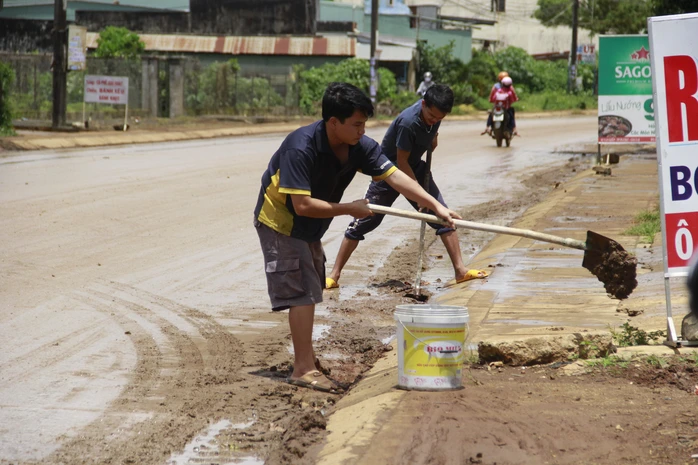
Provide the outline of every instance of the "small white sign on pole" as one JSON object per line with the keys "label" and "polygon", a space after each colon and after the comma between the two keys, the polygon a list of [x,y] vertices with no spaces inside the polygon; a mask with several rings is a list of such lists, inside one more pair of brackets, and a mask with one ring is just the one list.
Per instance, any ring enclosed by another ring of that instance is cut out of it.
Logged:
{"label": "small white sign on pole", "polygon": [[73,71],[80,71],[86,69],[86,53],[87,47],[86,40],[87,28],[85,27],[72,24],[68,26],[68,34],[69,38],[68,47],[68,70]]}
{"label": "small white sign on pole", "polygon": [[698,44],[696,37],[698,26],[698,14],[693,14],[653,17],[648,19],[653,85],[653,98],[655,114],[657,150],[665,273],[665,291],[667,299],[668,331],[669,342],[677,342],[672,320],[669,278],[686,276],[690,262],[694,257],[698,242]]}
{"label": "small white sign on pole", "polygon": [[127,131],[128,105],[128,95],[129,81],[128,77],[97,76],[93,75],[86,75],[84,85],[83,122],[85,121],[85,102],[92,103],[121,104],[125,104],[125,113],[123,127],[123,131]]}
{"label": "small white sign on pole", "polygon": [[85,75],[84,97],[84,101],[90,103],[127,104],[128,104],[128,77],[119,77],[103,76]]}

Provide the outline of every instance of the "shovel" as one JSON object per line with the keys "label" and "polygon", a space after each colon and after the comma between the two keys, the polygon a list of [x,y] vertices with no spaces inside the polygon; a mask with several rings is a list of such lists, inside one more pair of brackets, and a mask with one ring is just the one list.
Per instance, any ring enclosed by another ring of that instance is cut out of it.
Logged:
{"label": "shovel", "polygon": [[[636,276],[637,259],[626,252],[618,242],[592,231],[587,231],[587,237],[585,241],[561,237],[529,230],[493,225],[456,219],[454,222],[456,226],[468,229],[523,237],[577,249],[585,251],[582,266],[587,269],[603,283],[607,292],[619,299],[627,298],[637,285]],[[396,209],[377,205],[369,204],[369,208],[372,212],[418,220],[425,222],[442,224],[447,225],[445,221],[433,215]],[[421,277],[421,266],[418,271]]]}
{"label": "shovel", "polygon": [[[422,296],[421,289],[421,280],[425,239],[426,221],[422,220],[420,227],[419,250],[417,268],[417,272],[415,280],[415,294],[413,295],[407,294],[411,297],[421,301],[426,300],[426,296]],[[432,150],[428,148],[427,153],[425,174],[422,187],[428,192],[429,188],[431,173],[430,171],[432,158]]]}

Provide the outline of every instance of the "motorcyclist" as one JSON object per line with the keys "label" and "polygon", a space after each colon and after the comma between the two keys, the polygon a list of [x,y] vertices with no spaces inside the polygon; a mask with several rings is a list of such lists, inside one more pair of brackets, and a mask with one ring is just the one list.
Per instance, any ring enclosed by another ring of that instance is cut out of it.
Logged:
{"label": "motorcyclist", "polygon": [[502,71],[498,74],[497,79],[497,81],[492,87],[490,94],[490,98],[491,98],[493,93],[498,89],[501,88],[501,82],[503,78],[508,77],[509,77],[509,75],[507,71]]}
{"label": "motorcyclist", "polygon": [[428,71],[426,72],[425,72],[423,76],[423,80],[420,84],[416,92],[418,94],[422,97],[423,97],[427,90],[427,89],[433,85],[432,74],[432,73]]}
{"label": "motorcyclist", "polygon": [[[498,88],[494,85],[489,99],[490,103],[501,102],[503,107],[509,114],[509,128],[512,132],[512,135],[518,135],[516,128],[515,117],[515,112],[512,106],[514,102],[518,101],[518,97],[513,87],[513,80],[507,75],[501,78]],[[487,124],[486,133],[491,134],[493,119],[491,112],[488,117]]]}
{"label": "motorcyclist", "polygon": [[[497,81],[492,87],[489,98],[489,102],[494,102],[494,96],[496,91],[502,88],[501,81],[506,77],[510,77],[507,71],[501,71],[497,77]],[[491,134],[491,129],[493,122],[491,112],[487,119],[486,130],[481,134]],[[511,89],[513,93],[514,99],[513,101],[517,101],[518,97],[512,84]]]}

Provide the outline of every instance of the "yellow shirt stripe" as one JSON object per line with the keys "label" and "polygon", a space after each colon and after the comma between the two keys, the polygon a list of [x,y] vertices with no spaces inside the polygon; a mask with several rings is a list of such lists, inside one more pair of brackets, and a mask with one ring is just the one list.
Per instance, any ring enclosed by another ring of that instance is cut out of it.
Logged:
{"label": "yellow shirt stripe", "polygon": [[398,169],[396,166],[392,166],[391,168],[386,171],[386,172],[379,176],[374,176],[373,179],[377,181],[381,181],[387,178],[388,177]]}
{"label": "yellow shirt stripe", "polygon": [[290,236],[293,226],[293,216],[286,207],[286,203],[287,197],[286,193],[280,192],[279,185],[280,171],[278,170],[271,178],[271,182],[265,191],[264,200],[258,219],[261,223],[282,234]]}
{"label": "yellow shirt stripe", "polygon": [[284,194],[305,195],[311,195],[311,191],[307,190],[279,187],[278,192]]}

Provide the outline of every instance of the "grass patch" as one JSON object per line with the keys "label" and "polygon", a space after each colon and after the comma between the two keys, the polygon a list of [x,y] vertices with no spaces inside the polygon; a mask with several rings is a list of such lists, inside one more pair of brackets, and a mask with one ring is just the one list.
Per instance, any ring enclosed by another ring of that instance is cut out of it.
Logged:
{"label": "grass patch", "polygon": [[660,214],[658,208],[654,208],[656,209],[643,211],[636,215],[634,220],[636,224],[624,232],[625,235],[640,236],[644,238],[649,244],[653,243],[654,237],[661,229]]}
{"label": "grass patch", "polygon": [[458,105],[455,105],[452,110],[451,115],[469,115],[474,114],[481,113],[481,110],[479,110],[473,105],[462,104]]}
{"label": "grass patch", "polygon": [[658,342],[661,338],[665,337],[665,331],[659,330],[657,331],[647,332],[643,330],[632,326],[626,322],[617,330],[611,327],[610,330],[613,340],[619,347],[623,347],[645,345],[649,345],[654,342]]}
{"label": "grass patch", "polygon": [[588,366],[596,368],[611,368],[609,367],[625,368],[629,365],[629,361],[623,359],[615,355],[611,355],[606,357],[594,359],[585,360],[584,363]]}
{"label": "grass patch", "polygon": [[526,112],[538,112],[553,111],[576,110],[597,109],[597,97],[589,94],[579,93],[581,94],[567,94],[563,92],[542,92],[534,94],[527,94],[520,96],[520,101],[514,104],[517,111]]}
{"label": "grass patch", "polygon": [[691,364],[698,366],[698,352],[690,352],[692,353],[685,354],[679,357],[682,361],[686,363]]}
{"label": "grass patch", "polygon": [[654,355],[651,355],[645,358],[645,362],[654,367],[659,368],[665,368],[670,365],[669,361],[666,359],[662,357]]}

